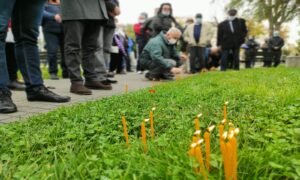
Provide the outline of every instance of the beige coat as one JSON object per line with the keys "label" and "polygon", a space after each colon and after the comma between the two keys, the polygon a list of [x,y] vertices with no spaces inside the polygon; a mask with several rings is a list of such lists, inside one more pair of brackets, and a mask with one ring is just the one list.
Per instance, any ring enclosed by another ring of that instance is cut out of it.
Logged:
{"label": "beige coat", "polygon": [[183,35],[184,39],[188,44],[189,47],[197,46],[204,47],[208,44],[211,43],[212,45],[215,41],[216,33],[216,31],[213,25],[209,23],[203,23],[202,26],[201,34],[199,43],[196,43],[196,41],[194,37],[194,25],[196,24],[192,24],[187,27]]}

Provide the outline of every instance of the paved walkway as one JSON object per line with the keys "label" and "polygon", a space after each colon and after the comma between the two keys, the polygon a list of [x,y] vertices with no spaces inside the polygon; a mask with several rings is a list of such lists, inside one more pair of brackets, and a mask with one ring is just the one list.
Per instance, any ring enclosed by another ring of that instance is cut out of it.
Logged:
{"label": "paved walkway", "polygon": [[[152,86],[152,82],[147,81],[144,76],[136,73],[129,73],[126,75],[116,75],[115,79],[118,80],[118,84],[113,85],[113,90],[109,91],[99,90],[93,90],[93,95],[89,96],[81,96],[69,93],[70,81],[65,79],[57,80],[45,80],[45,85],[48,87],[54,87],[56,88],[51,90],[61,95],[66,95],[72,97],[71,102],[61,104],[57,103],[37,102],[28,102],[26,98],[25,92],[13,91],[13,95],[12,97],[14,102],[18,108],[18,112],[10,114],[0,114],[0,123],[7,123],[17,121],[24,120],[28,117],[48,112],[59,107],[64,106],[70,105],[82,102],[91,101],[103,98],[104,97],[122,94],[125,93],[125,85],[128,84],[128,91],[134,91],[148,87]],[[154,83],[160,83],[159,81]]]}
{"label": "paved walkway", "polygon": [[[134,91],[152,86],[153,83],[145,79],[144,76],[136,73],[129,73],[125,75],[116,75],[115,79],[118,80],[118,84],[113,85],[113,90],[109,91],[97,90],[93,90],[93,95],[89,96],[81,96],[69,93],[70,81],[65,79],[57,80],[45,80],[45,85],[48,87],[54,87],[56,88],[51,90],[61,95],[66,95],[72,97],[71,102],[61,104],[57,103],[37,102],[28,102],[26,98],[25,92],[13,91],[13,102],[17,105],[18,109],[18,113],[8,114],[0,114],[0,123],[8,123],[16,121],[25,120],[29,117],[48,112],[62,106],[66,106],[83,102],[97,100],[106,97],[115,95],[119,95],[125,92],[125,86],[127,83],[129,92]],[[260,67],[263,65],[257,62],[256,67]],[[244,64],[242,64],[240,68],[244,68]],[[159,84],[161,82],[155,82],[155,84]],[[186,76],[185,74],[181,76]]]}

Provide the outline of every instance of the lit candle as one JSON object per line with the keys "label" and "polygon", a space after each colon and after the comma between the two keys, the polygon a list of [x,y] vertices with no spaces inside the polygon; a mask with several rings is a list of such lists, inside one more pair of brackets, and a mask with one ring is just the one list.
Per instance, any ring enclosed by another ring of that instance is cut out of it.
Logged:
{"label": "lit candle", "polygon": [[227,161],[228,169],[227,167],[228,174],[227,172],[228,176],[228,177],[230,180],[233,179],[233,164],[234,152],[234,148],[232,142],[234,141],[232,141],[234,137],[234,133],[233,131],[229,131],[228,138],[227,136],[228,140],[225,144],[227,153]]}
{"label": "lit candle", "polygon": [[211,133],[214,128],[215,128],[214,124],[213,126],[210,126],[204,134],[205,145],[206,157],[205,161],[207,171],[211,170],[210,169],[210,150],[211,152],[210,147],[210,131]]}
{"label": "lit candle", "polygon": [[232,164],[233,168],[233,180],[237,180],[237,174],[238,170],[237,172],[238,162],[237,150],[238,146],[237,148],[237,143],[236,136],[238,135],[239,131],[239,129],[237,128],[233,131],[234,133],[234,135],[232,139],[231,138],[231,142],[233,150],[233,166]]}
{"label": "lit candle", "polygon": [[129,139],[128,135],[127,126],[126,120],[124,116],[122,116],[122,121],[124,133],[124,135],[126,142],[127,146],[129,146]]}
{"label": "lit candle", "polygon": [[156,108],[152,108],[152,110],[151,110],[149,115],[150,117],[149,116],[150,120],[150,125],[151,135],[152,141],[154,138],[154,132],[155,134],[154,127],[154,120],[153,113],[155,109]]}
{"label": "lit candle", "polygon": [[197,141],[200,139],[201,131],[202,130],[197,130],[196,132],[195,130],[194,136],[196,137]]}
{"label": "lit candle", "polygon": [[220,144],[222,156],[224,168],[225,175],[225,179],[227,180],[229,179],[228,162],[228,154],[225,141],[228,135],[227,131],[226,133],[225,131],[222,136],[221,134],[221,139]]}
{"label": "lit candle", "polygon": [[142,142],[144,146],[144,152],[147,152],[147,144],[146,133],[145,122],[147,122],[147,120],[144,120],[141,125],[141,132],[142,138]]}
{"label": "lit candle", "polygon": [[199,119],[202,115],[203,114],[201,114],[197,115],[197,116],[194,121],[196,122],[194,122],[195,124],[195,128],[196,132],[198,130],[200,130]]}
{"label": "lit candle", "polygon": [[[191,144],[190,147],[189,153],[188,153],[191,158],[195,158],[196,154],[195,149],[197,145],[197,142],[196,144],[197,140],[196,142]],[[197,167],[195,167],[193,168],[196,173],[200,172],[199,171]]]}
{"label": "lit candle", "polygon": [[204,140],[202,139],[200,139],[197,143],[197,145],[195,149],[195,151],[196,157],[200,165],[200,171],[202,175],[205,179],[207,179],[207,175],[206,175],[204,163],[203,156],[201,148],[201,144],[202,144]]}
{"label": "lit candle", "polygon": [[229,102],[225,102],[224,105],[224,111],[223,109],[224,113],[223,111],[224,117],[224,119],[227,120],[227,106]]}

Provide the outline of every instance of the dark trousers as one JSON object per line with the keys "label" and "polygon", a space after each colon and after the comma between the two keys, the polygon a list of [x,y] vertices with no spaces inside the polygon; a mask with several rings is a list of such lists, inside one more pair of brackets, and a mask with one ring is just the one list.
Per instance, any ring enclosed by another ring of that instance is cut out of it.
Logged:
{"label": "dark trousers", "polygon": [[111,53],[111,59],[109,71],[112,72],[114,72],[116,69],[117,73],[120,73],[123,69],[123,57],[122,53]]}
{"label": "dark trousers", "polygon": [[199,47],[195,46],[193,47],[189,47],[190,59],[190,71],[191,73],[195,73],[201,71],[204,67],[205,69],[205,48],[203,47]]}
{"label": "dark trousers", "polygon": [[86,81],[97,81],[97,74],[95,70],[95,62],[97,61],[96,54],[97,50],[100,50],[97,42],[99,35],[101,25],[101,21],[81,20],[72,20],[70,21],[64,21],[63,26],[65,38],[64,37],[65,51],[65,61],[69,72],[71,83],[83,83],[83,79],[81,76],[80,65],[82,62],[82,67],[84,72],[84,76]]}
{"label": "dark trousers", "polygon": [[126,63],[126,71],[129,72],[131,71],[131,61],[128,55],[128,57],[123,56],[125,57],[123,57]]}
{"label": "dark trousers", "polygon": [[57,56],[58,50],[60,50],[61,56],[61,66],[63,74],[63,75],[67,75],[69,73],[65,64],[64,51],[64,37],[62,32],[60,33],[58,33],[43,31],[46,43],[47,55],[47,61],[49,65],[48,72],[51,74],[56,74],[58,73],[58,69],[57,64],[58,66],[58,61]]}
{"label": "dark trousers", "polygon": [[[146,67],[144,68],[149,70],[149,72],[147,72],[153,76],[159,77],[164,74],[170,74],[170,69],[168,69],[164,67],[160,64],[153,61]],[[164,59],[165,63],[169,64],[171,68],[176,67],[176,63],[177,64],[175,60],[171,59]]]}
{"label": "dark trousers", "polygon": [[235,70],[239,70],[240,68],[240,57],[239,59],[240,48],[234,48],[232,49],[222,50],[221,65],[221,71],[226,71],[228,68],[228,57],[230,53],[232,53],[233,59],[233,69]]}
{"label": "dark trousers", "polygon": [[250,51],[247,52],[246,50],[245,56],[246,54],[245,67],[246,68],[250,68],[255,66],[255,64],[256,52]]}
{"label": "dark trousers", "polygon": [[139,40],[141,41],[137,41],[138,45],[138,52],[137,67],[137,71],[144,71],[144,70],[141,66],[140,59],[141,55],[146,44],[143,40]]}
{"label": "dark trousers", "polygon": [[272,53],[268,50],[264,50],[263,48],[263,63],[264,61],[263,67],[271,67],[272,65]]}
{"label": "dark trousers", "polygon": [[7,66],[9,78],[10,81],[16,81],[17,79],[17,74],[18,68],[15,56],[15,44],[13,43],[6,43],[6,52]]}
{"label": "dark trousers", "polygon": [[279,51],[273,51],[272,54],[274,63],[274,67],[277,67],[280,63],[282,53],[281,50]]}

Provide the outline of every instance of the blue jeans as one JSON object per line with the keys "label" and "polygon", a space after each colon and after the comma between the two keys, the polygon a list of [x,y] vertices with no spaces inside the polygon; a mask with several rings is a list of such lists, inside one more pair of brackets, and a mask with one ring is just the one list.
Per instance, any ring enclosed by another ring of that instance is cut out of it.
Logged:
{"label": "blue jeans", "polygon": [[49,69],[48,70],[50,74],[56,74],[57,76],[58,70],[58,65],[57,60],[58,62],[57,55],[58,51],[60,48],[61,58],[61,65],[63,72],[63,74],[68,74],[67,69],[64,63],[65,63],[64,58],[64,43],[63,39],[64,37],[62,32],[60,33],[58,33],[45,31],[43,32],[46,43],[47,55],[47,60],[49,65]]}
{"label": "blue jeans", "polygon": [[41,23],[42,17],[43,7],[46,0],[0,0],[0,68],[0,89],[5,89],[9,81],[6,62],[5,49],[5,41],[7,28],[9,19],[12,18],[12,28],[15,40],[16,56],[18,67],[19,67],[25,82],[28,91],[29,90],[34,87],[43,85],[43,81],[40,68],[40,64],[39,53],[37,45],[37,40],[39,33],[39,27]]}

